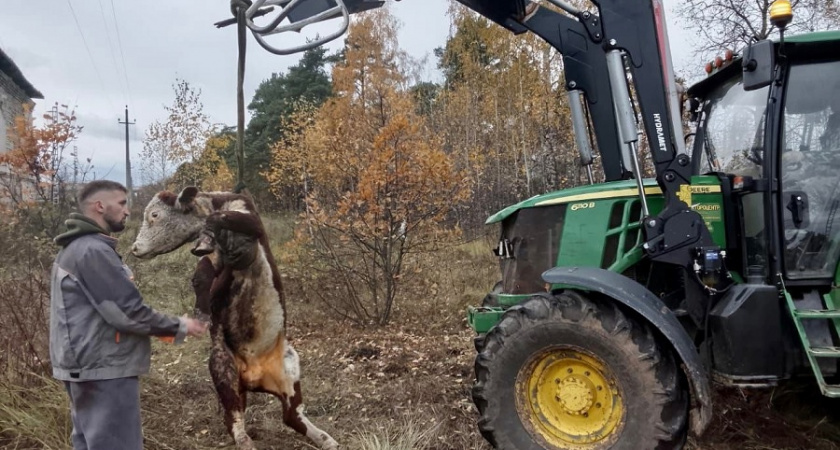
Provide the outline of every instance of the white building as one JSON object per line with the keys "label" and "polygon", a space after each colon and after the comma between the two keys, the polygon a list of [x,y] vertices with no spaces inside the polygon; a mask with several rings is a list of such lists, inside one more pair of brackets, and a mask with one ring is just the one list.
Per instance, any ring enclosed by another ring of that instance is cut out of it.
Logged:
{"label": "white building", "polygon": [[[8,55],[0,48],[0,154],[7,152],[11,149],[12,141],[11,135],[16,119],[25,113],[25,105],[29,105],[31,110],[34,105],[33,99],[43,99],[43,95],[26,79],[21,71]],[[14,189],[17,195],[27,197],[27,192],[32,185],[24,180],[16,180],[11,178],[11,173],[8,166],[0,165],[0,206],[9,204],[11,194],[10,189]]]}
{"label": "white building", "polygon": [[0,48],[0,154],[10,149],[9,132],[13,127],[15,118],[24,114],[24,104],[34,106],[33,99],[43,99],[43,95],[26,79],[21,71],[6,53]]}

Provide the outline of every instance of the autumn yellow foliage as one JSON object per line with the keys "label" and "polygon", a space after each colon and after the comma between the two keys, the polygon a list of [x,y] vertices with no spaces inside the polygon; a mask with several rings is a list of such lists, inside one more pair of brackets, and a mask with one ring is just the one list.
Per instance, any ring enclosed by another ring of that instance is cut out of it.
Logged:
{"label": "autumn yellow foliage", "polygon": [[459,231],[451,219],[452,208],[467,198],[470,192],[467,173],[456,169],[453,160],[443,149],[442,140],[434,136],[424,118],[416,114],[414,101],[408,91],[404,69],[405,54],[396,46],[397,23],[385,9],[359,18],[349,29],[344,61],[333,68],[334,96],[319,109],[303,106],[288,122],[286,139],[274,146],[271,168],[265,175],[277,193],[295,183],[304,185],[307,207],[301,236],[317,262],[343,294],[324,298],[341,314],[362,324],[375,323],[384,324],[389,320],[398,291],[399,282],[412,262],[410,254],[431,250],[449,241]]}

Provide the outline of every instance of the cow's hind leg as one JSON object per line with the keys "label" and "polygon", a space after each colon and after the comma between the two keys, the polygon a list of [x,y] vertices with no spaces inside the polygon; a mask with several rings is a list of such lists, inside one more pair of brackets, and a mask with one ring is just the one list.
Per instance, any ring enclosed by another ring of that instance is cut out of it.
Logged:
{"label": "cow's hind leg", "polygon": [[210,372],[220,401],[224,410],[225,425],[235,442],[238,450],[255,450],[253,443],[245,430],[244,414],[246,405],[246,391],[241,382],[233,354],[225,343],[222,328],[219,324],[214,324],[211,330],[211,336],[213,345],[210,358]]}
{"label": "cow's hind leg", "polygon": [[281,338],[274,351],[283,353],[281,355],[274,355],[272,367],[263,374],[262,386],[264,390],[277,396],[282,402],[284,414],[284,423],[299,433],[305,436],[322,449],[327,450],[338,450],[338,444],[330,435],[313,424],[304,414],[300,381],[300,375],[299,356],[293,347],[285,339]]}

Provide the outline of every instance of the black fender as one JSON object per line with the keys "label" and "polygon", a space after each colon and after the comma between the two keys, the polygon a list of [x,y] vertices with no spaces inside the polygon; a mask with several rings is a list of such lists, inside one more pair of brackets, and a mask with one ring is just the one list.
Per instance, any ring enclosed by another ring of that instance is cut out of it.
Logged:
{"label": "black fender", "polygon": [[689,383],[693,400],[690,412],[690,425],[692,433],[699,436],[705,430],[712,418],[712,404],[709,381],[694,343],[674,314],[658,297],[636,281],[619,274],[604,269],[591,267],[557,267],[543,272],[542,277],[545,282],[603,294],[636,312],[649,322],[659,334],[670,342],[681,361],[681,365]]}

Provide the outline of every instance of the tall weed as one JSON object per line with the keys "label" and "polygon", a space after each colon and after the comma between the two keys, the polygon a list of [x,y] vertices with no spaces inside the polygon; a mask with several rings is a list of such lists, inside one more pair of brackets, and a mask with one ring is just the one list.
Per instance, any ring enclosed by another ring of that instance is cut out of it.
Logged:
{"label": "tall weed", "polygon": [[12,383],[7,380],[0,382],[0,447],[7,449],[29,449],[62,450],[70,448],[69,438],[72,428],[69,413],[68,397],[60,381],[41,375],[33,374],[26,385]]}
{"label": "tall weed", "polygon": [[4,374],[4,379],[21,383],[25,383],[32,374],[43,374],[49,367],[48,343],[49,329],[49,276],[52,259],[56,248],[49,240],[28,234],[20,226],[0,225],[0,244],[4,250],[3,260],[6,262],[0,268],[0,327],[3,331],[0,335],[0,374]]}

